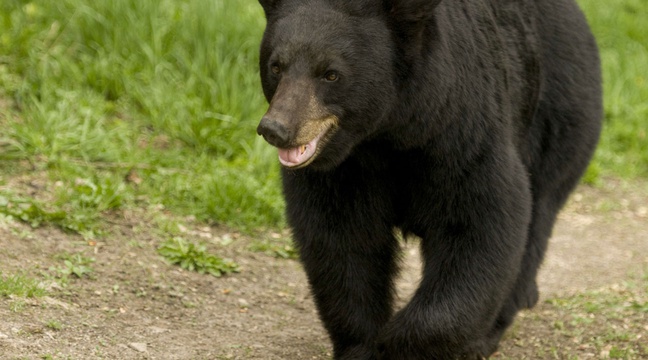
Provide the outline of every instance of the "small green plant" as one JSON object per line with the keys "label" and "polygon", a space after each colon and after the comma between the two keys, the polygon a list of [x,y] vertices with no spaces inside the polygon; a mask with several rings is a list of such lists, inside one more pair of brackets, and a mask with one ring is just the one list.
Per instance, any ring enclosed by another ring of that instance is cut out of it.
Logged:
{"label": "small green plant", "polygon": [[124,201],[124,190],[125,186],[123,182],[116,182],[107,176],[99,180],[81,179],[76,179],[72,194],[72,200],[79,207],[95,209],[101,211],[120,208]]}
{"label": "small green plant", "polygon": [[50,329],[57,331],[62,329],[63,326],[62,325],[58,320],[52,319],[45,324],[45,326]]}
{"label": "small green plant", "polygon": [[612,359],[630,359],[632,354],[631,352],[624,348],[620,348],[616,346],[613,346],[610,350],[609,357]]}
{"label": "small green plant", "polygon": [[6,276],[0,271],[0,297],[14,296],[31,298],[44,296],[48,293],[46,290],[40,287],[38,281],[19,274]]}
{"label": "small green plant", "polygon": [[158,249],[158,253],[171,263],[177,265],[186,270],[195,271],[201,274],[208,273],[216,277],[239,271],[238,265],[231,261],[207,253],[205,244],[195,244],[187,241],[180,237],[174,237],[161,245]]}
{"label": "small green plant", "polygon": [[23,311],[26,305],[26,302],[23,300],[16,300],[18,301],[14,301],[10,302],[9,307],[10,311],[16,313]]}
{"label": "small green plant", "polygon": [[258,252],[262,252],[273,256],[285,259],[298,259],[298,253],[294,246],[287,241],[279,240],[265,240],[253,243],[249,248],[250,251]]}
{"label": "small green plant", "polygon": [[85,257],[78,253],[73,255],[65,254],[59,257],[63,260],[64,264],[63,266],[50,268],[50,270],[55,272],[59,274],[62,278],[66,278],[71,275],[81,278],[85,276],[89,276],[94,271],[90,265],[96,260],[93,258]]}

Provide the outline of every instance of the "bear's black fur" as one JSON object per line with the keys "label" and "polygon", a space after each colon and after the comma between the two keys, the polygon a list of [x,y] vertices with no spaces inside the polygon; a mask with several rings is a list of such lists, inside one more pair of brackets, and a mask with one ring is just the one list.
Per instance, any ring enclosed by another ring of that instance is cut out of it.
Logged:
{"label": "bear's black fur", "polygon": [[[584,17],[573,0],[260,0],[268,21],[261,47],[260,66],[263,90],[271,106],[256,130],[278,149],[288,216],[322,321],[332,340],[335,359],[478,359],[494,353],[501,336],[520,309],[533,307],[539,298],[535,279],[557,214],[587,166],[598,139],[602,116],[599,60],[596,45]],[[422,281],[412,300],[400,311],[392,313],[393,278],[397,271],[398,250],[397,231],[420,237],[424,266]]]}

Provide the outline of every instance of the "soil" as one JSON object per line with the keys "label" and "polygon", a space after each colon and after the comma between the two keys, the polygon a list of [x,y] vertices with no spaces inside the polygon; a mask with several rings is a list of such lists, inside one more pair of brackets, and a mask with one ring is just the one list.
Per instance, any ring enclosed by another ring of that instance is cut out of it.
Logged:
{"label": "soil", "polygon": [[[110,216],[108,235],[95,241],[88,241],[52,227],[32,228],[5,218],[0,220],[0,271],[5,275],[21,273],[37,279],[48,289],[48,295],[34,298],[0,297],[0,359],[331,359],[331,346],[319,320],[300,263],[295,260],[278,258],[266,253],[249,251],[256,239],[224,229],[186,221],[186,238],[206,241],[210,251],[235,260],[241,267],[240,272],[219,278],[186,271],[165,262],[156,252],[157,246],[166,239],[154,226],[145,210],[126,210]],[[543,299],[564,296],[624,282],[629,276],[648,269],[648,185],[609,181],[597,188],[582,186],[576,191],[560,216],[539,280]],[[65,253],[94,258],[92,277],[61,281],[50,268],[62,265],[60,255]],[[402,277],[399,282],[399,304],[404,303],[418,281],[418,259],[416,241],[405,244]],[[508,337],[501,345],[500,353],[513,359],[534,358],[532,350],[520,345],[519,338]],[[547,316],[541,304],[537,309],[523,312],[517,322],[524,322],[527,318]],[[517,335],[530,337],[538,334]]]}

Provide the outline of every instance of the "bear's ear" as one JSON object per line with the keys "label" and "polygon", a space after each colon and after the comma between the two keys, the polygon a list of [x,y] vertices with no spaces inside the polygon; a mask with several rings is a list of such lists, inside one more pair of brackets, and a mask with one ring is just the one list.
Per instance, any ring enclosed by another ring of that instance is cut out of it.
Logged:
{"label": "bear's ear", "polygon": [[397,43],[398,48],[403,52],[403,60],[407,63],[411,63],[421,56],[424,48],[432,39],[425,39],[423,35],[426,28],[429,29],[436,26],[435,9],[442,0],[383,0],[383,7],[391,23],[391,29],[399,40]]}
{"label": "bear's ear", "polygon": [[259,2],[262,6],[266,14],[267,15],[271,13],[277,6],[280,1],[281,0],[259,0]]}
{"label": "bear's ear", "polygon": [[418,23],[429,19],[433,17],[434,10],[441,0],[385,0],[385,6],[389,11],[390,15],[395,22],[400,23]]}

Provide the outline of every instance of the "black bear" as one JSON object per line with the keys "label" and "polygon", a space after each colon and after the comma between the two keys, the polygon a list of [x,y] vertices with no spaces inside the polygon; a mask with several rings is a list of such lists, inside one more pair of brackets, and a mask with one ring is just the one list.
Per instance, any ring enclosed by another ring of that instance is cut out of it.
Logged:
{"label": "black bear", "polygon": [[[263,91],[270,104],[256,131],[278,149],[288,219],[322,321],[332,340],[335,359],[480,359],[491,355],[518,311],[535,305],[538,300],[536,278],[557,213],[585,170],[598,141],[602,115],[600,68],[597,45],[575,0],[260,0],[268,22],[260,49],[260,69]],[[410,302],[396,313],[392,307],[393,278],[398,269],[398,234],[419,236],[424,264],[421,283]]]}

